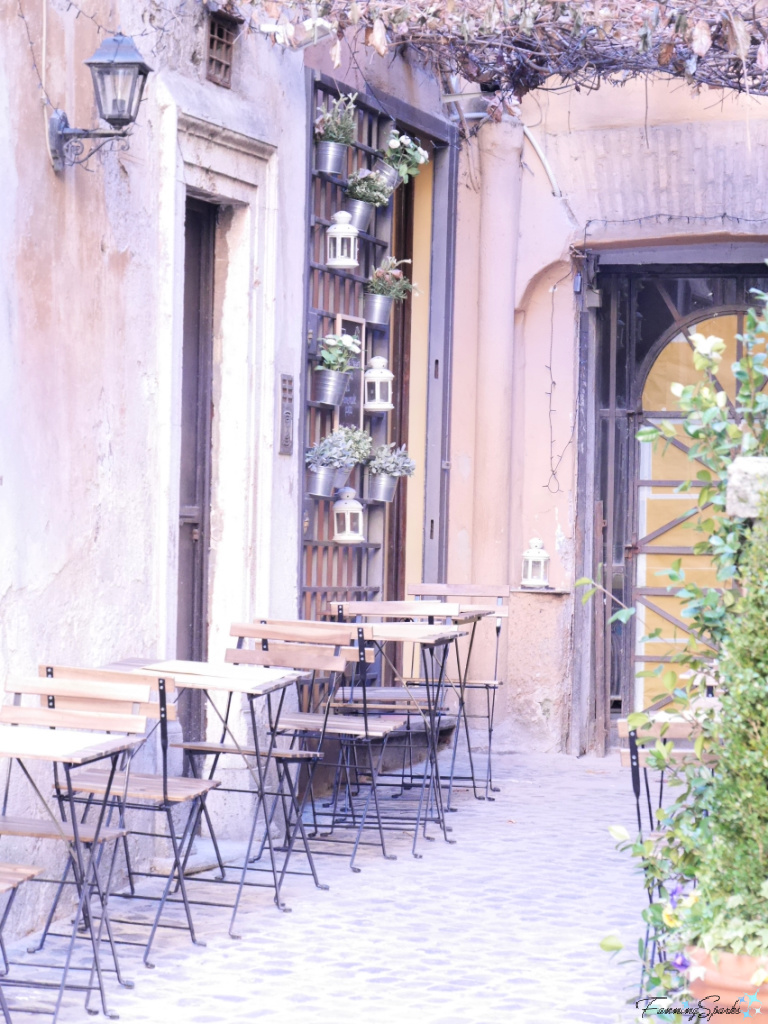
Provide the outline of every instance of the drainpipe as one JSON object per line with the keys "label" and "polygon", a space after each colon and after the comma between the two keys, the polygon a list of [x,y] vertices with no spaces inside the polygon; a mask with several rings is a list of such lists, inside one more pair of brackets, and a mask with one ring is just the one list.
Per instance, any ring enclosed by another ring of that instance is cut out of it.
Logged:
{"label": "drainpipe", "polygon": [[519,209],[522,174],[523,127],[517,119],[505,116],[501,122],[484,125],[478,133],[480,184],[478,319],[476,432],[474,472],[474,509],[472,552],[473,579],[479,582],[506,582],[510,580],[509,547],[511,492],[513,357],[515,310],[515,286],[519,229]]}

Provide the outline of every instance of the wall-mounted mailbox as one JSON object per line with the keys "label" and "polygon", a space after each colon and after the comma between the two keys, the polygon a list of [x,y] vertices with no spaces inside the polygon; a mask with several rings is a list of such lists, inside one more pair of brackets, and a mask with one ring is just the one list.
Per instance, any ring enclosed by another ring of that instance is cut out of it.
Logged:
{"label": "wall-mounted mailbox", "polygon": [[294,376],[281,373],[280,382],[280,407],[279,436],[279,454],[291,455],[293,451],[294,419]]}

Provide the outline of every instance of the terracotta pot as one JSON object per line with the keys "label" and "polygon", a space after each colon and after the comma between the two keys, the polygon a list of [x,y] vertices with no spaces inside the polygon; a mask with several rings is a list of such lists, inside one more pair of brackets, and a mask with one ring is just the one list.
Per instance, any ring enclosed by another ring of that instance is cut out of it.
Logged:
{"label": "terracotta pot", "polygon": [[758,957],[720,952],[716,964],[712,956],[699,947],[688,947],[685,954],[693,967],[704,968],[704,976],[690,980],[689,987],[695,1000],[705,1000],[709,997],[719,996],[719,1003],[710,998],[704,1005],[715,1005],[725,1008],[731,1007],[748,994],[759,998],[764,1006],[768,1005],[768,982],[758,986],[750,981],[757,969],[762,967],[768,970],[768,957]]}

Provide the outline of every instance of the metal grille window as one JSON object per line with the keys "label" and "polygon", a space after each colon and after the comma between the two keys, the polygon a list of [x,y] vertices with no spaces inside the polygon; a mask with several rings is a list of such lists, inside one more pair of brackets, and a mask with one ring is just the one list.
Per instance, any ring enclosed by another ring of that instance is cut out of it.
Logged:
{"label": "metal grille window", "polygon": [[231,88],[231,81],[234,45],[238,29],[237,22],[220,14],[210,13],[209,19],[208,46],[206,68],[206,76],[208,80],[227,88]]}
{"label": "metal grille window", "polygon": [[[600,274],[598,282],[603,297],[599,327],[597,382],[598,473],[596,529],[596,576],[618,600],[639,610],[629,623],[607,622],[616,606],[595,601],[596,628],[598,717],[621,716],[648,706],[661,695],[655,675],[640,676],[673,660],[671,653],[688,639],[687,624],[675,595],[668,592],[666,579],[657,574],[679,557],[687,574],[706,586],[715,585],[704,556],[693,555],[691,496],[677,490],[682,481],[691,479],[693,492],[698,485],[683,435],[657,451],[634,440],[638,428],[661,417],[678,422],[681,417],[668,390],[673,381],[688,382],[683,374],[690,361],[690,331],[698,330],[732,340],[733,354],[722,361],[726,369],[738,355],[736,339],[754,287],[764,289],[768,283],[759,266],[692,265],[681,267],[612,268]],[[658,644],[642,637],[660,627]]]}
{"label": "metal grille window", "polygon": [[[362,401],[353,409],[332,410],[312,399],[312,382],[318,339],[338,330],[359,334],[362,343],[361,368],[372,353],[390,356],[389,332],[361,320],[363,289],[373,268],[389,250],[392,232],[392,208],[378,208],[369,231],[359,236],[359,268],[352,270],[328,269],[325,262],[326,232],[334,212],[343,208],[345,178],[356,169],[371,166],[392,122],[359,96],[357,100],[357,138],[350,150],[343,176],[338,178],[314,171],[310,176],[309,289],[309,342],[307,372],[308,389],[304,427],[305,446],[313,444],[340,424],[362,426]],[[304,498],[303,543],[302,617],[320,619],[334,601],[366,599],[383,596],[384,556],[387,511],[383,505],[369,505],[364,498],[362,469],[356,467],[349,482],[365,505],[365,542],[352,545],[334,544],[333,501],[309,497]],[[388,440],[387,418],[379,416],[374,422],[369,415],[364,423],[378,445]],[[315,83],[315,107],[323,106],[339,93],[335,86],[320,80]]]}

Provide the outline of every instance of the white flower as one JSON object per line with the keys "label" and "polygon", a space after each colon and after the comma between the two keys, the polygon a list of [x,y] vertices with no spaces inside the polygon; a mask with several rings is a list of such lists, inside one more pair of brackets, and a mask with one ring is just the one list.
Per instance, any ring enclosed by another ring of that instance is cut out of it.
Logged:
{"label": "white flower", "polygon": [[395,137],[390,137],[388,144],[388,149],[400,149],[400,140]]}
{"label": "white flower", "polygon": [[715,399],[715,403],[719,409],[723,409],[726,407],[728,398],[726,391],[719,391],[716,395]]}
{"label": "white flower", "polygon": [[419,148],[416,155],[417,163],[422,164],[427,163],[429,158],[425,150]]}
{"label": "white flower", "polygon": [[402,135],[400,138],[400,142],[407,147],[413,145],[412,141],[410,137],[406,135]]}
{"label": "white flower", "polygon": [[716,336],[705,336],[699,333],[691,333],[690,339],[694,347],[695,351],[701,355],[715,360],[719,360],[725,348],[725,342],[720,338]]}
{"label": "white flower", "polygon": [[682,396],[684,389],[684,385],[678,382],[670,384],[670,391],[674,397],[679,398]]}

